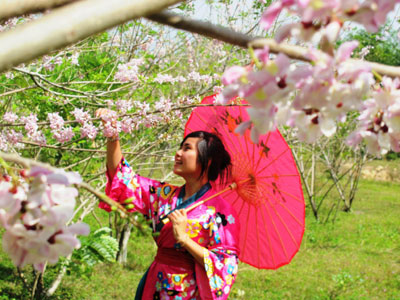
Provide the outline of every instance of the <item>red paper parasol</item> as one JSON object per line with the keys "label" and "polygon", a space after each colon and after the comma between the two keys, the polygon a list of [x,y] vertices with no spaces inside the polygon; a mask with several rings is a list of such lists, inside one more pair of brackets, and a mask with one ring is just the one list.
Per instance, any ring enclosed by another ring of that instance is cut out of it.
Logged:
{"label": "red paper parasol", "polygon": [[[269,133],[260,138],[258,145],[251,142],[249,129],[242,137],[234,131],[238,124],[249,119],[245,108],[238,106],[227,107],[219,106],[208,106],[194,109],[185,127],[185,136],[192,131],[204,130],[215,133],[221,138],[233,161],[232,180],[238,187],[234,190],[228,190],[222,196],[231,203],[239,215],[241,227],[240,236],[240,260],[257,268],[268,269],[276,269],[283,265],[288,264],[299,249],[304,232],[305,216],[305,207],[300,177],[290,149],[278,130]],[[202,104],[212,104],[216,95],[203,98]],[[226,187],[216,187],[218,191]]]}

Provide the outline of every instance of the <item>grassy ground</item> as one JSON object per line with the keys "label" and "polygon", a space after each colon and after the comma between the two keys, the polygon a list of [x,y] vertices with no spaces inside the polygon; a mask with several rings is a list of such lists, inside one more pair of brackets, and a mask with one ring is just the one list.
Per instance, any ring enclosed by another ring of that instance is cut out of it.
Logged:
{"label": "grassy ground", "polygon": [[[349,213],[339,212],[335,223],[318,224],[310,214],[306,219],[306,230],[301,249],[290,264],[275,271],[267,270],[257,270],[244,264],[240,265],[238,279],[234,286],[230,299],[400,299],[400,185],[362,180],[353,207],[353,211]],[[116,264],[106,264],[98,265],[91,274],[73,275],[66,276],[54,299],[86,299],[90,300],[123,299],[133,299],[136,286],[146,268],[151,262],[156,249],[149,236],[136,235],[130,242],[128,257],[129,263],[124,268]],[[0,300],[13,299],[28,299],[12,265],[6,256],[0,252]],[[30,272],[26,272],[29,280]]]}

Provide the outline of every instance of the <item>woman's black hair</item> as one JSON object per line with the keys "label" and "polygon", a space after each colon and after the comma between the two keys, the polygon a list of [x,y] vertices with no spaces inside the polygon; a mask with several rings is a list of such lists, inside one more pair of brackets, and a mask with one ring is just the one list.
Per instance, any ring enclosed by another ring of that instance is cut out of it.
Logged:
{"label": "woman's black hair", "polygon": [[231,174],[231,159],[230,155],[225,148],[220,138],[216,135],[212,133],[204,131],[195,131],[185,136],[180,146],[182,147],[187,138],[200,138],[200,140],[197,144],[198,156],[198,162],[201,167],[201,172],[199,178],[201,178],[207,171],[208,181],[215,181],[219,177],[221,183],[225,183],[229,178]]}

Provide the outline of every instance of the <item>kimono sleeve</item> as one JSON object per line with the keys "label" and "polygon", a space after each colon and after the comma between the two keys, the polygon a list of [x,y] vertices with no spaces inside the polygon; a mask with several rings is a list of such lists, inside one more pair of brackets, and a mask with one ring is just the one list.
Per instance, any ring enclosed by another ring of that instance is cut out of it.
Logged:
{"label": "kimono sleeve", "polygon": [[[154,208],[157,207],[158,200],[158,196],[156,192],[161,183],[158,181],[143,177],[135,173],[125,159],[123,157],[118,166],[115,174],[113,178],[110,178],[108,172],[106,173],[107,179],[107,183],[105,191],[108,196],[115,201],[123,204],[127,199],[132,198],[132,203],[134,207],[128,210],[130,212],[139,212],[148,218],[152,217]],[[111,207],[107,204],[103,202],[99,202],[99,207],[107,211],[111,211]]]}
{"label": "kimono sleeve", "polygon": [[212,299],[224,300],[228,298],[230,292],[237,275],[238,267],[238,256],[239,252],[238,247],[239,225],[236,220],[237,220],[236,214],[234,212],[222,214],[218,212],[211,216],[208,223],[208,227],[210,235],[210,239],[209,246],[204,249],[204,265],[211,293]]}

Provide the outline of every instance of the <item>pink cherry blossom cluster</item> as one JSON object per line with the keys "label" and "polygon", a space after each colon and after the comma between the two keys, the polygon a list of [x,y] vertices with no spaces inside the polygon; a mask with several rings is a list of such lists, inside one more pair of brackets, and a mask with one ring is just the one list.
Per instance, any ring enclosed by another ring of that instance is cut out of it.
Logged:
{"label": "pink cherry blossom cluster", "polygon": [[375,32],[384,24],[387,15],[400,0],[333,0],[283,0],[275,2],[269,6],[267,10],[263,13],[260,24],[266,30],[270,29],[272,25],[281,13],[284,8],[290,13],[301,17],[299,22],[287,23],[280,27],[276,33],[275,38],[279,43],[290,36],[306,41],[316,38],[320,42],[327,42],[332,43],[338,38],[340,30],[344,22],[348,20],[356,22],[363,25],[367,30]]}
{"label": "pink cherry blossom cluster", "polygon": [[352,133],[349,137],[349,144],[356,145],[360,143],[362,139],[365,141],[368,151],[372,153],[379,153],[384,154],[390,150],[400,152],[400,78],[395,79],[384,77],[380,85],[371,93],[370,98],[363,102],[357,130]]}
{"label": "pink cherry blossom cluster", "polygon": [[80,108],[76,108],[71,112],[74,116],[76,121],[82,125],[80,129],[81,135],[81,137],[89,137],[87,138],[94,140],[97,135],[98,131],[97,127],[93,125],[93,124],[90,120],[91,118],[88,112],[86,112],[82,109]]}
{"label": "pink cherry blossom cluster", "polygon": [[195,71],[193,71],[188,74],[186,78],[185,77],[180,75],[181,76],[173,77],[172,75],[168,74],[163,74],[159,73],[154,80],[154,82],[161,84],[166,83],[173,83],[171,84],[179,83],[183,83],[188,81],[192,81],[196,83],[212,84],[211,83],[213,79],[213,76],[207,75],[202,75]]}
{"label": "pink cherry blossom cluster", "polygon": [[81,55],[77,52],[75,53],[74,53],[69,57],[69,61],[70,60],[72,65],[79,66],[79,55]]}
{"label": "pink cherry blossom cluster", "polygon": [[5,152],[9,151],[9,146],[10,144],[15,148],[21,149],[24,148],[24,144],[21,143],[23,138],[23,136],[21,132],[17,132],[13,129],[6,129],[1,132],[0,133],[0,151],[4,151]]}
{"label": "pink cherry blossom cluster", "polygon": [[348,143],[356,147],[364,139],[370,152],[376,154],[384,154],[389,150],[400,151],[400,128],[397,124],[400,103],[398,79],[394,80],[383,78],[381,87],[377,84],[369,67],[362,61],[350,61],[351,53],[358,45],[357,41],[345,42],[335,51],[333,44],[337,38],[344,20],[354,20],[360,22],[369,30],[377,30],[379,25],[383,24],[387,14],[398,1],[366,0],[338,1],[306,0],[308,1],[282,0],[273,3],[262,16],[261,24],[266,30],[270,27],[284,8],[300,16],[301,21],[297,23],[285,24],[277,31],[275,39],[279,42],[290,35],[308,43],[317,33],[321,51],[315,49],[310,43],[307,57],[311,63],[303,63],[293,64],[285,54],[278,54],[273,60],[267,48],[263,50],[256,50],[254,56],[255,66],[240,67],[236,66],[229,68],[222,77],[222,83],[226,86],[216,100],[221,103],[226,103],[236,96],[246,99],[251,105],[247,110],[251,120],[238,126],[237,131],[241,133],[250,128],[252,140],[257,142],[260,134],[264,134],[279,125],[296,126],[299,139],[308,142],[313,142],[322,135],[331,136],[336,132],[337,123],[346,121],[347,114],[351,111],[362,111],[356,131],[349,135]]}
{"label": "pink cherry blossom cluster", "polygon": [[18,121],[18,116],[15,114],[11,112],[6,112],[3,116],[3,120],[8,123],[14,123],[17,119]]}
{"label": "pink cherry blossom cluster", "polygon": [[76,108],[71,112],[74,116],[76,121],[83,125],[90,119],[90,117],[89,113],[85,112],[83,109],[79,108]]}
{"label": "pink cherry blossom cluster", "polygon": [[61,65],[63,62],[63,60],[61,56],[47,56],[47,55],[42,58],[43,62],[42,67],[49,71],[53,71],[54,69],[57,65]]}
{"label": "pink cherry blossom cluster", "polygon": [[[217,99],[221,103],[227,103],[231,99],[236,96],[246,99],[251,105],[247,110],[252,121],[246,122],[238,126],[237,131],[241,133],[251,127],[251,134],[253,141],[257,142],[260,134],[264,134],[279,125],[289,125],[298,129],[298,136],[300,140],[312,142],[322,135],[331,136],[336,132],[337,123],[345,121],[348,112],[356,110],[364,111],[360,117],[360,123],[357,130],[349,136],[349,144],[356,145],[364,138],[369,146],[371,153],[383,154],[391,148],[396,151],[400,150],[400,122],[398,118],[400,114],[400,87],[398,78],[393,81],[388,78],[384,78],[382,88],[376,87],[374,78],[368,67],[361,62],[357,64],[347,61],[355,47],[359,44],[353,41],[342,44],[333,56],[323,55],[315,51],[310,51],[309,57],[314,64],[303,64],[295,65],[291,64],[289,58],[283,54],[278,54],[274,60],[270,59],[268,49],[255,51],[261,64],[260,68],[234,66],[227,70],[221,80],[226,87]],[[368,101],[362,100],[369,97]]]}
{"label": "pink cherry blossom cluster", "polygon": [[28,264],[33,264],[36,270],[43,271],[46,261],[53,264],[58,261],[59,257],[69,255],[74,249],[79,248],[80,243],[76,235],[86,235],[90,232],[87,224],[78,223],[67,226],[66,224],[71,221],[74,212],[75,202],[78,191],[70,185],[82,182],[79,174],[65,171],[60,169],[52,170],[40,167],[34,167],[29,171],[22,171],[19,181],[12,180],[7,176],[3,176],[0,181],[0,224],[5,230],[2,241],[3,250],[9,255],[16,266],[23,267]]}
{"label": "pink cherry blossom cluster", "polygon": [[138,121],[137,123],[137,118],[125,117],[124,117],[121,122],[121,130],[126,133],[130,133],[138,129],[139,123]]}
{"label": "pink cherry blossom cluster", "polygon": [[115,104],[118,111],[123,114],[127,113],[128,111],[132,109],[133,105],[131,101],[127,100],[117,100]]}
{"label": "pink cherry blossom cluster", "polygon": [[105,137],[113,137],[117,136],[122,129],[121,128],[121,121],[118,120],[118,116],[116,112],[110,110],[108,113],[101,116],[103,123],[103,133]]}
{"label": "pink cherry blossom cluster", "polygon": [[53,136],[58,142],[63,143],[70,141],[73,137],[74,133],[71,127],[64,127],[64,120],[57,112],[55,113],[48,113],[48,118],[50,122],[50,126]]}
{"label": "pink cherry blossom cluster", "polygon": [[114,76],[114,79],[121,82],[135,82],[139,80],[139,67],[144,63],[144,59],[140,58],[138,59],[133,59],[128,62],[129,63],[121,64],[118,66],[118,70]]}
{"label": "pink cherry blossom cluster", "polygon": [[6,140],[18,148],[22,148],[23,146],[24,145],[20,144],[21,140],[22,142],[23,136],[21,132],[17,132],[13,129],[6,131],[5,132],[6,136]]}
{"label": "pink cherry blossom cluster", "polygon": [[46,143],[46,139],[43,133],[39,129],[38,125],[37,124],[37,117],[35,114],[31,114],[27,117],[24,116],[20,119],[22,123],[26,123],[24,127],[27,133],[27,137],[33,141],[38,143],[41,145],[45,145]]}

